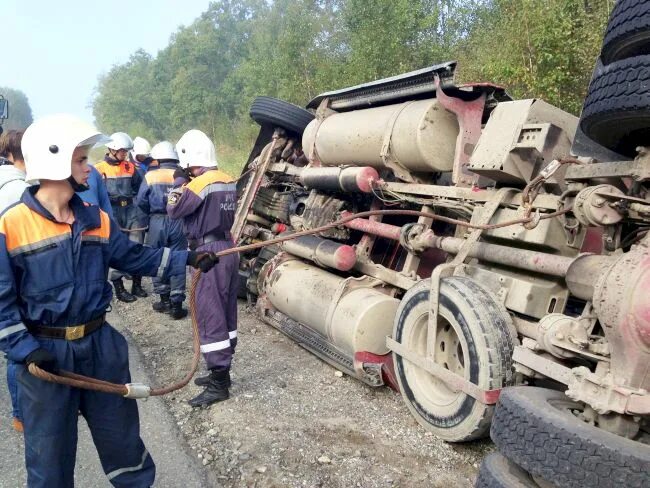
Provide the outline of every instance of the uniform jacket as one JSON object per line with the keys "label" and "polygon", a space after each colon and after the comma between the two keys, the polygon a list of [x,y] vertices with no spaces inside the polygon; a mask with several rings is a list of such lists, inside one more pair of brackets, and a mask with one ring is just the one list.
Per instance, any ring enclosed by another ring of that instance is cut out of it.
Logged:
{"label": "uniform jacket", "polygon": [[160,167],[152,168],[147,172],[141,185],[136,199],[136,203],[141,210],[147,214],[166,214],[166,210],[169,191],[173,188],[174,180],[174,173],[178,168],[177,164],[164,162]]}
{"label": "uniform jacket", "polygon": [[12,361],[21,362],[31,352],[40,346],[38,342],[26,329],[26,325],[68,326],[85,323],[102,315],[110,304],[112,292],[107,276],[109,266],[135,275],[159,276],[163,278],[185,272],[187,251],[170,252],[168,248],[152,249],[130,241],[110,217],[96,206],[86,204],[75,194],[69,202],[76,221],[71,225],[57,222],[35,197],[38,185],[25,191],[20,202],[5,212],[0,218],[0,348]]}
{"label": "uniform jacket", "polygon": [[113,200],[119,198],[133,198],[137,195],[142,179],[142,173],[139,172],[134,164],[128,161],[119,162],[107,156],[103,160],[94,165],[103,178],[110,198]]}
{"label": "uniform jacket", "polygon": [[186,185],[174,189],[169,195],[167,209],[168,215],[172,218],[184,218],[184,232],[189,239],[198,239],[211,232],[229,232],[234,221],[237,199],[235,182],[229,175],[216,169],[209,169]]}
{"label": "uniform jacket", "polygon": [[101,210],[106,211],[112,218],[112,209],[109,197],[101,175],[96,168],[90,166],[90,172],[87,184],[89,188],[88,190],[78,193],[82,200],[88,203],[99,206]]}

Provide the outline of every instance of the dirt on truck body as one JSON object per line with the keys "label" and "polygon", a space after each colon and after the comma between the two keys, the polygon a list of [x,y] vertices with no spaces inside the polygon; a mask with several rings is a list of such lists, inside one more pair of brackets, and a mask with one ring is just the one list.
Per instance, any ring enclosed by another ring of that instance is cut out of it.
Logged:
{"label": "dirt on truck body", "polygon": [[[539,99],[513,100],[502,87],[487,83],[454,85],[454,61],[402,75],[317,96],[304,109],[269,97],[256,98],[250,113],[262,128],[239,183],[240,200],[233,235],[240,245],[258,243],[336,223],[317,232],[241,254],[241,296],[246,296],[260,318],[338,369],[373,387],[387,385],[400,392],[413,417],[427,430],[449,442],[469,441],[490,435],[507,459],[489,459],[494,471],[511,465],[513,476],[533,485],[606,486],[618,479],[623,487],[650,484],[649,416],[650,412],[650,237],[649,153],[644,147],[619,155],[620,147],[595,145],[578,129],[581,156],[571,153],[580,119]],[[609,470],[594,483],[585,460],[568,460],[572,452],[584,448]],[[544,461],[519,455],[534,439],[541,440]]]}

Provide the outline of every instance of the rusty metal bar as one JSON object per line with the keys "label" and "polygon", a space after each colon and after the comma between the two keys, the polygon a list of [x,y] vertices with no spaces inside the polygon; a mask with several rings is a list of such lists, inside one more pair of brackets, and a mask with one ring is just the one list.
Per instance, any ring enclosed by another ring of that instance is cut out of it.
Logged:
{"label": "rusty metal bar", "polygon": [[[358,218],[345,223],[343,226],[366,233],[385,238],[397,241],[399,241],[401,231],[401,227],[361,218]],[[341,213],[341,217],[344,218],[354,215],[352,213],[345,211]]]}
{"label": "rusty metal bar", "polygon": [[[565,276],[574,258],[554,255],[482,242],[476,242],[469,252],[469,257],[515,268],[559,277]],[[440,249],[451,254],[457,254],[465,240],[460,238],[437,236],[432,232],[427,231],[418,239],[424,246]]]}

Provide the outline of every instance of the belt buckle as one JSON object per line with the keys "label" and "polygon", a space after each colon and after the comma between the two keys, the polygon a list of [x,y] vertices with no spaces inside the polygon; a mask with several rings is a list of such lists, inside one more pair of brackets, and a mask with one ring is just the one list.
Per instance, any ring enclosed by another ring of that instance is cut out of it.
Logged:
{"label": "belt buckle", "polygon": [[65,337],[66,340],[76,340],[84,337],[85,333],[85,324],[66,328]]}
{"label": "belt buckle", "polygon": [[127,205],[127,201],[123,199],[121,200],[120,201],[120,206],[122,207],[126,207]]}

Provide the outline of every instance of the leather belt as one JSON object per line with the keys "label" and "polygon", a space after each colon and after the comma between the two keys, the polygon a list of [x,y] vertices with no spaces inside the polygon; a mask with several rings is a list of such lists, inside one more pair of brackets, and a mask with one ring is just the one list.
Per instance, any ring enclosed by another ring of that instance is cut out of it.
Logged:
{"label": "leather belt", "polygon": [[197,239],[188,239],[189,248],[193,251],[202,245],[217,241],[231,240],[231,232],[211,232],[206,234],[202,237]]}
{"label": "leather belt", "polygon": [[33,326],[27,326],[30,333],[35,336],[40,337],[53,339],[78,340],[90,334],[100,328],[105,322],[105,313],[103,315],[86,323],[73,326],[65,327]]}
{"label": "leather belt", "polygon": [[110,197],[109,199],[111,204],[120,207],[124,207],[129,206],[133,204],[133,198],[129,197]]}

